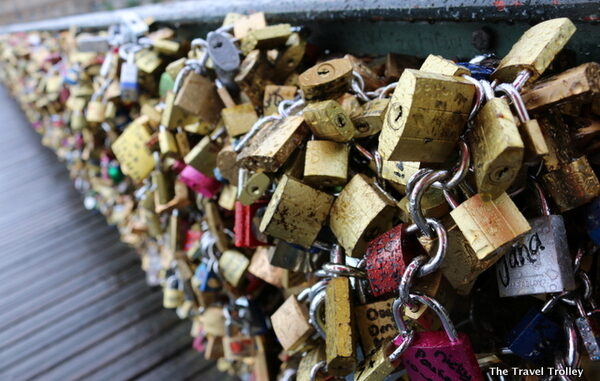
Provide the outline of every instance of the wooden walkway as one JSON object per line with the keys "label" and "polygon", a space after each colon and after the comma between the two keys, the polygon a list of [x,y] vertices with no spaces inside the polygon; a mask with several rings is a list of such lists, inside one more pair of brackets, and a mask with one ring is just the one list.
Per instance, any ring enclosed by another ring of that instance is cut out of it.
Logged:
{"label": "wooden walkway", "polygon": [[0,264],[0,380],[130,380],[206,380],[227,379],[214,366],[191,348],[190,323],[180,321],[174,312],[162,309],[162,291],[147,286],[137,255],[120,241],[116,229],[107,225],[101,215],[84,209],[81,196],[73,187],[65,167],[50,150],[41,145],[39,135],[32,130],[15,102],[4,88],[0,87]]}

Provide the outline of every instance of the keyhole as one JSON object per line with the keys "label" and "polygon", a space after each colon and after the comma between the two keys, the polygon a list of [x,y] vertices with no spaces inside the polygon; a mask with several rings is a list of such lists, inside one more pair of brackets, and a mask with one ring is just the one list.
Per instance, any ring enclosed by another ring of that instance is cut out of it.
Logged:
{"label": "keyhole", "polygon": [[509,167],[503,167],[495,172],[494,176],[494,180],[497,181],[502,181],[505,177],[511,173],[511,171]]}
{"label": "keyhole", "polygon": [[[289,59],[287,62],[287,66],[290,67],[294,66],[295,62],[295,60],[293,59]],[[317,73],[320,75],[321,75],[321,73]]]}
{"label": "keyhole", "polygon": [[402,108],[402,106],[398,105],[396,111],[396,116],[394,120],[396,122],[398,122],[400,118],[401,118],[403,113]]}
{"label": "keyhole", "polygon": [[213,49],[218,49],[222,47],[223,45],[224,44],[220,41],[215,41],[217,42],[213,43]]}
{"label": "keyhole", "polygon": [[322,68],[317,71],[317,74],[321,76],[325,76],[329,74],[330,72],[330,70],[329,69],[325,67],[326,68]]}
{"label": "keyhole", "polygon": [[257,186],[253,186],[250,188],[250,192],[255,195],[259,195],[260,191],[260,188]]}
{"label": "keyhole", "polygon": [[336,121],[339,127],[344,127],[346,124],[345,118],[340,114],[338,114],[337,117]]}

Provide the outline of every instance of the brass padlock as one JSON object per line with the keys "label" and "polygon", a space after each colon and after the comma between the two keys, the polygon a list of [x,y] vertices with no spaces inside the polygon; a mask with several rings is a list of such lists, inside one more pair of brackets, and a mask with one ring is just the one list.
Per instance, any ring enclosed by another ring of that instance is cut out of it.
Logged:
{"label": "brass padlock", "polygon": [[281,51],[276,60],[274,66],[275,77],[279,79],[284,79],[294,72],[301,62],[306,50],[306,41],[301,37],[299,33],[292,33],[286,42],[286,46],[285,50]]}
{"label": "brass padlock", "polygon": [[567,163],[560,163],[557,169],[549,172],[543,175],[543,180],[550,195],[555,204],[559,207],[560,212],[566,212],[589,202],[600,194],[600,183],[585,155]]}
{"label": "brass padlock", "polygon": [[250,205],[254,203],[263,196],[267,189],[271,183],[271,178],[263,172],[258,172],[253,174],[240,183],[238,179],[238,185],[240,188],[238,199],[243,205]]}
{"label": "brass padlock", "polygon": [[530,72],[531,76],[530,81],[537,79],[545,70],[553,60],[557,53],[559,53],[574,33],[576,29],[575,25],[567,18],[558,18],[549,20],[539,23],[527,30],[513,46],[510,51],[502,60],[492,75],[492,78],[502,82],[512,82],[517,76],[519,72],[526,70]]}
{"label": "brass padlock", "polygon": [[498,198],[485,202],[478,193],[459,205],[450,199],[453,209],[450,214],[480,261],[490,261],[502,255],[512,242],[531,230],[530,225],[514,203],[506,193],[502,193]]}
{"label": "brass padlock", "polygon": [[356,336],[352,313],[353,306],[351,293],[350,280],[344,277],[340,277],[331,279],[326,288],[325,312],[326,334],[326,351],[327,373],[334,376],[345,376],[351,373],[355,370],[357,361],[356,356]]}
{"label": "brass padlock", "polygon": [[274,266],[270,263],[269,253],[271,248],[270,246],[259,246],[252,256],[248,270],[249,273],[276,287],[281,288],[283,287],[283,279],[286,270],[282,268]]}
{"label": "brass padlock", "polygon": [[175,106],[175,100],[176,95],[172,91],[168,91],[165,98],[165,105],[161,117],[160,124],[170,129],[174,129],[179,125],[183,118],[183,114],[180,108]]}
{"label": "brass padlock", "polygon": [[284,350],[291,351],[304,344],[305,340],[311,336],[315,330],[309,322],[308,308],[304,305],[298,302],[296,296],[292,295],[277,309],[271,317],[271,322],[275,333]]}
{"label": "brass padlock", "polygon": [[434,163],[445,162],[450,154],[454,151],[459,138],[464,129],[471,110],[475,93],[475,86],[466,79],[408,69],[403,72],[394,92],[387,110],[382,130],[379,139],[379,152],[385,160],[430,162]]}
{"label": "brass padlock", "polygon": [[250,31],[241,41],[241,51],[246,54],[255,49],[273,49],[284,45],[292,33],[292,29],[290,24],[275,24],[277,25],[272,25]]}
{"label": "brass padlock", "polygon": [[182,156],[186,156],[190,151],[190,149],[189,142],[187,134],[182,128],[178,128],[175,134],[175,138],[177,145],[177,149],[180,155]]}
{"label": "brass padlock", "polygon": [[353,56],[349,54],[347,54],[343,57],[350,60],[354,72],[358,73],[363,80],[364,84],[364,91],[373,91],[377,89],[386,85],[386,83],[383,78],[382,78],[362,60]]}
{"label": "brass padlock", "polygon": [[328,100],[309,104],[305,108],[303,114],[306,122],[315,136],[322,138],[339,142],[346,142],[352,139],[355,133],[355,129],[353,124],[345,110],[341,107],[339,103],[333,100]]}
{"label": "brass padlock", "polygon": [[213,82],[209,79],[191,70],[186,76],[181,87],[178,92],[174,101],[174,106],[188,113],[198,117],[203,121],[212,124],[217,124],[219,117],[219,113],[223,106],[221,101],[217,94],[216,88]]}
{"label": "brass padlock", "polygon": [[382,163],[381,177],[391,182],[393,186],[403,193],[405,193],[408,181],[421,167],[421,162],[408,162],[384,160]]}
{"label": "brass padlock", "polygon": [[333,201],[333,196],[317,190],[294,179],[284,175],[280,180],[262,218],[259,229],[264,233],[280,239],[306,247],[311,246],[327,218]]}
{"label": "brass padlock", "polygon": [[226,281],[234,287],[239,286],[244,276],[249,265],[250,261],[245,255],[238,251],[229,249],[223,252],[219,260],[219,267],[220,273]]}
{"label": "brass padlock", "polygon": [[437,55],[430,54],[425,60],[421,66],[419,70],[426,72],[454,76],[471,75],[471,72],[467,68],[460,66],[449,60]]}
{"label": "brass padlock", "polygon": [[86,115],[86,121],[89,123],[102,123],[105,119],[105,110],[106,104],[101,100],[92,100],[87,104]]}
{"label": "brass padlock", "polygon": [[135,63],[138,68],[144,73],[151,74],[155,72],[162,63],[162,60],[156,52],[152,50],[148,49],[142,49],[135,54]]}
{"label": "brass padlock", "polygon": [[136,182],[140,182],[150,175],[155,166],[155,161],[150,151],[146,146],[146,142],[150,140],[150,134],[146,126],[133,123],[128,126],[112,145],[111,148],[117,159],[124,174],[128,175]]}
{"label": "brass padlock", "polygon": [[256,112],[252,104],[248,103],[244,103],[232,107],[228,107],[221,110],[221,113],[227,132],[230,137],[235,137],[247,133],[258,119]]}
{"label": "brass padlock", "polygon": [[259,108],[262,104],[265,88],[272,74],[272,69],[268,63],[264,53],[258,50],[253,50],[247,54],[241,64],[239,73],[235,76],[234,80],[247,96],[255,107]]}
{"label": "brass padlock", "polygon": [[372,239],[391,228],[393,218],[397,211],[396,205],[372,180],[362,174],[356,174],[344,188],[332,205],[330,219],[330,228],[347,254],[353,257],[362,257],[368,244]]}
{"label": "brass padlock", "polygon": [[490,91],[488,100],[479,111],[475,119],[474,127],[470,130],[467,137],[470,144],[477,190],[483,200],[488,201],[497,197],[508,189],[517,176],[522,165],[524,154],[524,145],[514,118],[508,103],[505,99],[492,97],[494,92]]}
{"label": "brass padlock", "polygon": [[205,218],[208,225],[210,231],[215,239],[215,243],[219,251],[224,252],[229,248],[229,242],[226,235],[224,231],[224,225],[220,214],[217,206],[214,202],[210,200],[206,200],[204,203]]}
{"label": "brass padlock", "polygon": [[342,58],[323,62],[316,65],[303,72],[298,78],[299,84],[303,92],[304,99],[309,102],[339,97],[350,89],[352,77],[352,64],[348,59]]}
{"label": "brass padlock", "polygon": [[348,170],[349,146],[345,144],[328,141],[318,140],[309,140],[307,144],[304,168],[304,181],[314,186],[323,186],[327,187],[343,185],[347,182]]}
{"label": "brass padlock", "polygon": [[209,136],[207,135],[200,140],[189,152],[184,158],[185,164],[190,165],[207,176],[212,177],[214,176],[213,171],[216,166],[217,156],[219,152],[220,145]]}
{"label": "brass padlock", "polygon": [[358,114],[351,116],[351,118],[356,130],[353,138],[363,138],[374,135],[380,132],[383,126],[385,116],[389,103],[389,99],[375,99],[365,103]]}
{"label": "brass padlock", "polygon": [[233,23],[233,28],[234,36],[239,39],[244,38],[249,33],[253,30],[259,29],[263,28],[267,26],[265,16],[263,12],[259,12],[248,15],[240,15]]}
{"label": "brass padlock", "polygon": [[267,172],[276,172],[281,167],[304,140],[308,134],[309,130],[302,116],[291,116],[286,118],[281,122],[275,122],[263,127],[249,143],[242,150],[238,156],[238,164],[250,170],[263,170]]}
{"label": "brass padlock", "polygon": [[539,110],[565,102],[575,102],[590,101],[594,94],[600,93],[600,65],[595,62],[589,62],[581,65],[554,76],[538,81],[528,88],[523,91],[523,100],[528,110],[534,111]]}
{"label": "brass padlock", "polygon": [[398,335],[398,331],[394,321],[394,317],[392,311],[392,305],[395,299],[386,299],[388,300],[377,301],[363,305],[358,305],[354,307],[354,318],[355,318],[363,353],[370,353]]}
{"label": "brass padlock", "polygon": [[172,132],[167,129],[166,127],[161,125],[159,128],[158,136],[158,140],[161,154],[162,157],[179,157],[179,152],[175,138]]}
{"label": "brass padlock", "polygon": [[321,345],[311,349],[307,351],[300,361],[296,375],[296,381],[324,381],[329,378],[318,374],[315,379],[311,375],[313,369],[316,365],[325,360],[326,357],[325,352],[325,347]]}

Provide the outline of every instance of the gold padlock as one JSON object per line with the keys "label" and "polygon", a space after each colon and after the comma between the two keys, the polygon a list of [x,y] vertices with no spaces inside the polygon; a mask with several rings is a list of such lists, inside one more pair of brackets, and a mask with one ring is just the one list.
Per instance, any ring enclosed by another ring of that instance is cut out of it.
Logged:
{"label": "gold padlock", "polygon": [[347,54],[343,57],[351,61],[351,63],[354,71],[360,75],[363,80],[364,84],[364,91],[373,91],[386,85],[386,83],[383,78],[382,78],[362,60],[350,54]]}
{"label": "gold padlock", "polygon": [[217,94],[216,88],[213,82],[209,79],[191,70],[186,76],[174,100],[174,106],[179,109],[184,111],[189,114],[199,117],[203,121],[212,124],[218,123],[219,113],[223,106],[221,101]]}
{"label": "gold padlock", "polygon": [[168,91],[165,97],[165,106],[162,112],[160,124],[170,129],[174,129],[179,125],[183,118],[183,114],[180,108],[175,106],[175,99],[176,95],[172,91]]}
{"label": "gold padlock", "polygon": [[229,242],[225,233],[224,229],[224,225],[220,214],[217,206],[215,202],[211,200],[206,200],[203,205],[204,206],[205,218],[208,225],[210,231],[215,238],[215,242],[218,250],[224,253],[229,247]]}
{"label": "gold padlock", "polygon": [[255,107],[261,107],[265,89],[265,87],[269,82],[269,80],[272,75],[272,70],[268,63],[264,53],[259,50],[253,50],[246,55],[240,66],[240,70],[234,79],[235,81],[247,96]]}
{"label": "gold padlock", "polygon": [[459,205],[455,203],[450,214],[480,261],[490,261],[502,255],[512,242],[531,230],[530,225],[514,203],[506,193],[502,193],[498,198],[485,202],[478,193]]}
{"label": "gold padlock", "polygon": [[[322,361],[325,361],[325,349],[322,345],[311,349],[307,351],[300,361],[297,372],[296,377],[296,381],[313,381],[313,378],[311,376],[311,372],[314,366]],[[322,375],[318,374],[314,381],[324,381],[329,378]]]}
{"label": "gold padlock", "polygon": [[530,81],[533,81],[541,75],[553,60],[557,53],[559,53],[574,33],[576,29],[575,25],[567,18],[558,18],[549,20],[539,23],[527,30],[513,46],[510,51],[502,60],[492,75],[492,79],[495,79],[501,82],[512,82],[517,76],[520,71],[527,70],[531,73]]}
{"label": "gold padlock", "polygon": [[172,200],[175,194],[174,191],[174,180],[171,175],[158,170],[155,170],[152,175],[152,183],[156,188],[156,193],[158,196],[159,204],[167,204],[171,200]]}
{"label": "gold padlock", "polygon": [[333,100],[328,100],[309,104],[305,108],[303,114],[306,122],[315,136],[322,138],[339,142],[346,142],[352,139],[355,133],[355,129],[353,124],[345,110],[341,107],[339,103]]}
{"label": "gold padlock", "polygon": [[285,269],[274,266],[270,263],[269,253],[271,248],[270,246],[259,246],[252,256],[248,270],[249,273],[279,288],[283,288],[283,280]]}
{"label": "gold padlock", "polygon": [[214,177],[213,170],[216,167],[217,155],[219,153],[220,145],[209,136],[207,135],[200,140],[189,152],[184,158],[184,162],[209,177]]}
{"label": "gold padlock", "polygon": [[398,330],[395,324],[392,309],[392,305],[395,299],[390,299],[377,301],[363,305],[358,305],[354,307],[354,317],[356,321],[361,345],[364,353],[369,353],[375,350],[394,338],[398,334]]}
{"label": "gold padlock", "polygon": [[353,138],[363,138],[374,135],[380,132],[383,126],[385,116],[389,103],[389,99],[376,99],[367,102],[363,105],[359,113],[354,116],[350,116],[356,130]]}
{"label": "gold padlock", "polygon": [[407,69],[403,73],[394,92],[387,110],[382,130],[379,139],[379,152],[385,160],[430,162],[434,163],[445,162],[450,154],[454,151],[459,138],[465,127],[472,105],[475,93],[475,86],[466,80],[461,78]]}
{"label": "gold padlock", "polygon": [[343,58],[326,61],[318,64],[310,68],[301,74],[298,78],[299,84],[303,92],[304,99],[309,102],[339,97],[350,89],[352,77],[352,64],[348,59]]}
{"label": "gold padlock", "polygon": [[283,348],[286,351],[295,349],[304,343],[306,339],[314,333],[314,329],[308,321],[309,317],[307,307],[299,302],[293,294],[277,309],[271,317],[271,321],[275,334]]}
{"label": "gold padlock", "polygon": [[263,172],[258,172],[253,174],[245,180],[244,184],[239,184],[241,187],[240,194],[238,200],[244,205],[250,205],[257,201],[258,199],[262,197],[271,183],[271,178]]}
{"label": "gold padlock", "polygon": [[250,31],[244,38],[242,38],[240,47],[242,52],[246,54],[255,49],[273,49],[284,45],[292,33],[292,29],[290,24],[277,24]]}
{"label": "gold padlock", "polygon": [[234,36],[239,39],[243,38],[249,34],[252,30],[261,29],[267,26],[265,16],[263,12],[258,12],[248,15],[239,15],[233,23],[233,28]]}
{"label": "gold padlock", "polygon": [[267,172],[276,172],[281,167],[304,140],[308,134],[309,130],[302,116],[291,116],[286,118],[281,122],[272,123],[262,128],[250,142],[242,149],[237,158],[239,166],[242,166],[250,170],[263,170]]}
{"label": "gold padlock", "polygon": [[354,381],[379,381],[388,377],[401,363],[400,359],[393,362],[390,361],[389,356],[392,352],[393,346],[389,340],[379,347],[374,349],[370,352],[366,352],[365,358],[357,369],[354,379]]}
{"label": "gold padlock", "polygon": [[284,100],[293,100],[297,91],[297,86],[287,86],[271,85],[267,85],[264,89],[263,107],[263,111],[264,115],[269,115],[278,114],[278,109],[279,103]]}
{"label": "gold padlock", "polygon": [[304,180],[309,184],[316,186],[323,186],[328,187],[342,185],[347,182],[348,170],[349,146],[345,144],[328,141],[314,140],[309,140],[307,144],[304,168]]}
{"label": "gold padlock", "polygon": [[600,183],[585,155],[567,163],[560,163],[557,169],[549,172],[543,175],[543,180],[554,203],[558,206],[561,213],[568,211],[585,204],[589,202],[600,194]]}
{"label": "gold padlock", "polygon": [[166,127],[161,125],[159,129],[158,135],[158,139],[160,151],[162,157],[179,157],[179,152],[175,138],[172,132],[167,129]]}
{"label": "gold padlock", "polygon": [[384,160],[382,163],[382,168],[381,177],[392,183],[393,186],[403,193],[405,192],[408,181],[421,167],[421,162],[409,162]]}
{"label": "gold padlock", "polygon": [[155,166],[155,161],[150,151],[146,146],[146,142],[150,140],[151,136],[146,126],[134,123],[131,123],[123,132],[111,146],[112,150],[116,157],[124,174],[128,175],[136,182],[140,182],[150,175]]}
{"label": "gold padlock", "polygon": [[543,109],[563,102],[590,101],[594,94],[600,93],[600,65],[595,62],[590,62],[576,67],[559,74],[534,83],[531,87],[524,90],[522,96],[527,109],[534,111]]}
{"label": "gold padlock", "polygon": [[326,288],[325,313],[326,335],[326,351],[327,373],[333,376],[345,376],[354,371],[356,367],[356,336],[354,324],[352,317],[352,298],[349,278],[341,277],[331,279]]}
{"label": "gold padlock", "polygon": [[224,279],[234,287],[239,286],[250,263],[249,259],[242,253],[236,250],[225,250],[219,259],[219,270]]}
{"label": "gold padlock", "polygon": [[230,137],[235,137],[247,133],[258,119],[256,112],[252,104],[248,103],[245,103],[225,108],[221,110],[221,113],[227,132]]}
{"label": "gold padlock", "polygon": [[311,246],[326,220],[333,201],[333,196],[317,190],[294,179],[284,175],[280,180],[274,193],[267,207],[259,227],[260,231],[271,236],[306,247]]}
{"label": "gold padlock", "polygon": [[154,39],[152,42],[153,49],[157,51],[156,52],[170,56],[177,55],[181,47],[179,42],[166,39]]}
{"label": "gold padlock", "polygon": [[106,105],[103,101],[99,100],[92,100],[87,104],[86,117],[86,121],[89,123],[102,123],[105,119],[105,109]]}
{"label": "gold padlock", "polygon": [[182,128],[178,128],[175,134],[175,138],[177,145],[177,149],[180,155],[182,156],[186,156],[190,151],[190,149],[189,142],[187,134]]}
{"label": "gold padlock", "polygon": [[306,50],[306,41],[301,37],[299,33],[292,33],[286,42],[286,48],[278,56],[275,62],[274,67],[275,76],[280,80],[287,78],[291,74],[293,73],[301,62]]}
{"label": "gold padlock", "polygon": [[507,190],[517,176],[522,165],[524,154],[524,145],[514,118],[507,101],[501,98],[488,99],[476,116],[474,127],[469,132],[468,139],[470,144],[476,185],[478,192],[484,201],[494,199]]}
{"label": "gold padlock", "polygon": [[143,72],[149,74],[153,74],[158,68],[162,64],[162,60],[156,52],[152,50],[148,49],[140,49],[135,55],[135,63],[138,68]]}
{"label": "gold padlock", "polygon": [[393,218],[397,211],[395,203],[369,178],[362,174],[356,174],[344,188],[333,204],[330,217],[330,228],[347,254],[353,257],[362,257],[369,242],[377,236],[391,228]]}
{"label": "gold padlock", "polygon": [[430,54],[425,60],[421,66],[419,70],[426,72],[454,76],[471,75],[470,71],[467,68],[460,66],[449,60],[437,55]]}

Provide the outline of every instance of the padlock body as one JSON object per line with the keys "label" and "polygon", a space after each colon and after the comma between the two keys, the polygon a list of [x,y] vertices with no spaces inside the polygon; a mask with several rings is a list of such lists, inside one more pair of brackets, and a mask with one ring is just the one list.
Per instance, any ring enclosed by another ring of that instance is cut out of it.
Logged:
{"label": "padlock body", "polygon": [[444,381],[448,380],[467,381],[483,381],[484,379],[471,345],[469,338],[465,333],[459,333],[457,342],[451,342],[445,331],[431,331],[427,332],[417,332],[414,342],[402,355],[402,360],[411,381]]}
{"label": "padlock body", "polygon": [[562,330],[560,326],[543,314],[535,309],[532,309],[524,316],[513,330],[509,333],[508,340],[508,347],[512,352],[518,356],[537,364],[552,360],[556,346],[560,341]]}
{"label": "padlock body", "polygon": [[138,70],[137,66],[133,63],[129,62],[124,62],[121,66],[120,82],[121,96],[122,100],[126,102],[133,102],[137,100],[139,91],[138,78]]}
{"label": "padlock body", "polygon": [[253,248],[263,245],[268,245],[268,242],[266,242],[257,238],[256,230],[257,230],[254,220],[258,210],[266,205],[268,201],[260,200],[251,205],[244,205],[239,201],[235,203],[234,243],[236,247]]}
{"label": "padlock body", "polygon": [[596,310],[576,319],[575,320],[575,324],[578,330],[578,331],[588,355],[592,361],[600,361],[600,323],[598,319],[600,315],[600,311]]}
{"label": "padlock body", "polygon": [[563,217],[559,215],[550,215],[532,219],[528,221],[531,227],[531,231],[515,242],[509,251],[496,265],[496,271],[500,297],[553,293],[573,290],[575,285],[572,262],[569,251]]}
{"label": "padlock body", "polygon": [[206,176],[201,172],[197,170],[192,166],[188,165],[182,171],[179,175],[179,179],[185,184],[189,187],[196,192],[201,194],[207,198],[211,198],[217,194],[222,187],[222,183],[213,178]]}

